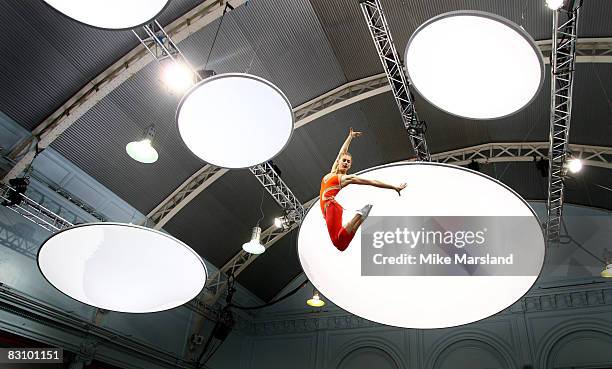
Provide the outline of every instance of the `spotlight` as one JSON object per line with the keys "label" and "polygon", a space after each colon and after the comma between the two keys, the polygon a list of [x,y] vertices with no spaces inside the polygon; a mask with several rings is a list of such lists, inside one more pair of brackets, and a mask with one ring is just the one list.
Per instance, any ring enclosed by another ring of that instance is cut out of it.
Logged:
{"label": "spotlight", "polygon": [[195,74],[186,63],[174,60],[170,60],[165,66],[163,72],[163,80],[170,93],[181,95],[187,90],[195,84]]}
{"label": "spotlight", "polygon": [[147,128],[145,134],[145,138],[141,140],[137,141],[132,141],[126,145],[126,151],[130,157],[139,162],[144,163],[152,163],[158,160],[158,153],[152,145],[153,140],[155,135],[155,129],[153,125],[152,125]]}
{"label": "spotlight", "polygon": [[317,290],[314,290],[313,295],[311,299],[307,300],[307,304],[310,306],[315,307],[321,307],[325,305],[325,302],[320,298],[319,293]]}
{"label": "spotlight", "polygon": [[274,220],[274,225],[278,228],[287,229],[289,226],[289,219],[285,216],[281,217],[276,217]]}
{"label": "spotlight", "polygon": [[480,172],[480,166],[478,162],[474,160],[472,160],[467,166],[467,168],[476,171]]}
{"label": "spotlight", "polygon": [[546,0],[546,5],[552,10],[557,10],[563,6],[564,4],[564,0]]}
{"label": "spotlight", "polygon": [[29,183],[29,179],[24,177],[22,178],[14,178],[9,180],[9,186],[12,188],[7,191],[6,196],[6,200],[1,205],[8,206],[13,206],[20,205],[23,200],[23,195],[27,190]]}
{"label": "spotlight", "polygon": [[547,178],[548,178],[549,168],[549,160],[545,158],[541,158],[538,160],[534,158],[535,164],[536,162],[536,167],[542,177]]}
{"label": "spotlight", "polygon": [[261,228],[257,226],[253,228],[252,233],[251,239],[249,242],[242,244],[242,249],[247,252],[253,254],[261,254],[265,252],[265,247],[261,244],[260,240],[261,232]]}
{"label": "spotlight", "polygon": [[583,166],[583,164],[581,160],[577,158],[571,158],[567,161],[566,165],[568,170],[572,173],[576,173],[580,172]]}

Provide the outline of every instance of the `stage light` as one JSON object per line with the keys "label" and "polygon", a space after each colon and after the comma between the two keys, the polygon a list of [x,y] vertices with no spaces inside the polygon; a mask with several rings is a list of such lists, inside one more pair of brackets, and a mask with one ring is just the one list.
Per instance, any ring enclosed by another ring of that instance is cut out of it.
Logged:
{"label": "stage light", "polygon": [[130,157],[139,162],[144,163],[152,163],[158,160],[158,153],[152,145],[153,140],[155,135],[155,130],[153,125],[147,128],[144,139],[137,141],[132,141],[126,145],[126,151]]}
{"label": "stage light", "polygon": [[549,160],[545,158],[541,157],[538,161],[535,157],[534,160],[536,164],[536,167],[541,176],[545,178],[548,178],[549,168]]}
{"label": "stage light", "polygon": [[310,306],[315,307],[321,307],[325,305],[325,302],[320,298],[318,290],[317,292],[315,289],[313,295],[311,299],[307,300],[307,304]]}
{"label": "stage light", "polygon": [[274,225],[278,228],[284,227],[283,226],[283,219],[282,221],[281,217],[276,217],[274,220]]}
{"label": "stage light", "polygon": [[261,228],[257,226],[253,228],[252,233],[251,239],[249,242],[242,244],[242,249],[246,252],[253,254],[261,254],[265,252],[265,247],[261,244],[260,240],[261,232]]}
{"label": "stage light", "polygon": [[161,311],[177,307],[186,303],[198,295],[204,286],[207,276],[206,268],[201,258],[190,248],[180,241],[164,233],[140,226],[118,223],[89,223],[71,227],[54,234],[43,243],[38,254],[38,265],[43,276],[57,289],[67,295],[85,304],[111,311],[133,313],[147,313]]}
{"label": "stage light", "polygon": [[552,10],[557,10],[563,6],[564,4],[564,0],[546,0],[546,5]]}
{"label": "stage light", "polygon": [[477,161],[473,160],[467,165],[467,168],[476,171],[480,171],[480,165]]}
{"label": "stage light", "polygon": [[49,5],[58,11],[75,20],[82,23],[99,28],[112,29],[127,29],[136,27],[147,23],[158,16],[167,5],[170,0],[132,0],[128,1],[120,0],[43,0]]}
{"label": "stage light", "polygon": [[612,278],[612,264],[608,264],[602,271],[600,275],[605,278]]}
{"label": "stage light", "polygon": [[572,173],[576,173],[580,172],[583,166],[583,164],[581,160],[577,158],[570,158],[567,162],[567,169]]}
{"label": "stage light", "polygon": [[471,119],[495,119],[505,117],[522,109],[535,98],[544,81],[544,65],[541,52],[529,34],[511,21],[493,14],[477,11],[457,11],[440,15],[427,21],[414,32],[407,45],[405,55],[405,63],[408,76],[418,93],[436,107],[450,114]]}
{"label": "stage light", "polygon": [[196,80],[196,75],[186,63],[176,60],[168,60],[163,69],[163,82],[171,93],[181,95],[195,84]]}
{"label": "stage light", "polygon": [[281,152],[290,140],[294,126],[294,119],[290,103],[282,92],[276,86],[261,78],[246,74],[234,73],[216,75],[200,82],[186,93],[179,105],[176,118],[180,135],[186,145],[196,156],[213,165],[226,168],[246,168],[266,162]]}
{"label": "stage light", "polygon": [[[497,313],[511,306],[529,290],[537,279],[544,261],[545,243],[539,220],[527,202],[508,186],[484,174],[471,171],[463,167],[437,163],[410,162],[379,166],[357,174],[361,177],[391,183],[409,183],[399,197],[396,192],[368,186],[351,186],[344,188],[335,198],[348,213],[368,203],[374,204],[372,210],[345,251],[341,252],[333,246],[319,203],[312,204],[300,226],[298,237],[298,254],[301,265],[308,279],[321,294],[340,308],[368,320],[397,327],[426,329],[452,327],[477,321]],[[432,218],[440,229],[455,232],[459,235],[482,231],[487,242],[477,247],[464,245],[457,249],[453,244],[441,245],[414,243],[414,248],[407,247],[403,233],[400,241],[387,241],[382,245],[375,245],[372,230],[391,229],[399,233],[404,226],[414,231],[407,235],[408,239],[428,224],[425,220]],[[513,255],[513,262],[505,266],[492,264],[462,265],[454,259],[455,255],[486,255]],[[374,265],[377,253],[401,258],[405,251],[417,256],[416,264]],[[419,254],[425,256],[452,257],[449,264],[433,264],[420,259]],[[368,273],[372,266],[378,268],[377,273]],[[385,274],[394,269],[400,271],[395,275]],[[506,268],[515,268],[511,274]]]}

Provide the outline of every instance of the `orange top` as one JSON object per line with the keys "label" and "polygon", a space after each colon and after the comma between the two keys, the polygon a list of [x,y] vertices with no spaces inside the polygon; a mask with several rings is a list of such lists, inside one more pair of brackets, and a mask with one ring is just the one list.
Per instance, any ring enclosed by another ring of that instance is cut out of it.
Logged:
{"label": "orange top", "polygon": [[325,178],[324,176],[321,183],[320,196],[320,205],[323,213],[324,213],[328,203],[331,201],[335,201],[335,195],[341,190],[340,175],[335,175],[330,176],[326,182]]}

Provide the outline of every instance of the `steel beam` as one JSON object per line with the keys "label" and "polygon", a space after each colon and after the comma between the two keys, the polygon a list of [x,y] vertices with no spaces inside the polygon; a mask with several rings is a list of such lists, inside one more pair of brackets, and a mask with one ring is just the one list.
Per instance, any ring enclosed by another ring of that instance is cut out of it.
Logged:
{"label": "steel beam", "polygon": [[566,164],[568,156],[568,147],[570,128],[576,51],[577,33],[579,11],[578,7],[581,1],[569,1],[569,8],[562,7],[557,10],[553,11],[553,32],[551,62],[551,96],[550,117],[548,198],[547,202],[548,218],[546,229],[546,239],[549,246],[558,244],[561,228],[564,194],[564,178],[567,171]]}
{"label": "steel beam", "polygon": [[419,120],[409,88],[409,83],[405,74],[403,66],[394,44],[390,30],[380,0],[360,0],[359,3],[387,77],[394,97],[399,109],[405,127],[409,135],[410,141],[418,159],[422,161],[430,161],[430,155],[427,146],[425,135],[426,126],[424,122]]}
{"label": "steel beam", "polygon": [[[8,156],[18,161],[4,178],[4,182],[16,177],[27,168],[34,158],[33,143],[37,142],[39,150],[45,149],[58,137],[90,109],[112,91],[155,59],[143,44],[140,44],[91,81],[58,109],[39,124],[34,130],[32,136],[18,145]],[[227,1],[235,8],[243,4],[246,0],[206,0],[165,27],[168,33],[175,43],[179,43],[195,32],[201,29],[223,15]]]}
{"label": "steel beam", "polygon": [[143,221],[143,224],[149,226],[149,221],[153,223],[153,228],[159,230],[184,207],[201,192],[228,171],[228,169],[221,168],[210,165],[206,165],[193,175],[182,184],[169,196],[151,211]]}

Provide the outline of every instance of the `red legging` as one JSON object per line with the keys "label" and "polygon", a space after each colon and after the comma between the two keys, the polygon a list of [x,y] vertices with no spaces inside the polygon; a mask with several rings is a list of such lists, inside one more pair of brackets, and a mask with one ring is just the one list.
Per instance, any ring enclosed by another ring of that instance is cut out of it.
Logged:
{"label": "red legging", "polygon": [[328,202],[326,211],[325,212],[325,219],[330,237],[333,244],[338,250],[343,251],[347,248],[356,233],[349,233],[342,225],[342,220],[343,208],[335,201],[333,200]]}

